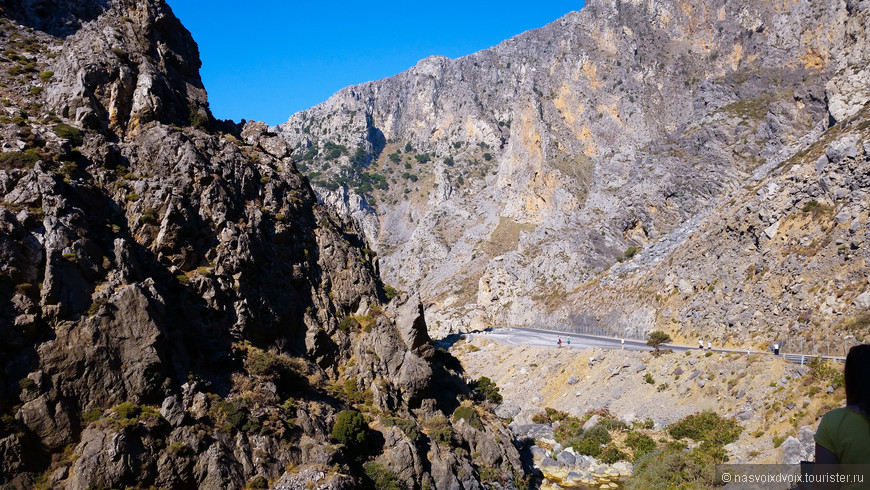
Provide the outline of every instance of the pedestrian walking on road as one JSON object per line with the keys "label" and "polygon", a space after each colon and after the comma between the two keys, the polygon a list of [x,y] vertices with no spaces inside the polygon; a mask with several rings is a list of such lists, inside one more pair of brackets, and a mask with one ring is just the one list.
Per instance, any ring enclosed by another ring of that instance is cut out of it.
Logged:
{"label": "pedestrian walking on road", "polygon": [[710,341],[708,341],[708,351],[712,351],[712,342]]}
{"label": "pedestrian walking on road", "polygon": [[557,346],[560,348],[562,344],[562,341],[560,335],[557,340]]}
{"label": "pedestrian walking on road", "polygon": [[625,346],[625,339],[623,336],[621,339],[621,349],[624,350]]}
{"label": "pedestrian walking on road", "polygon": [[704,343],[702,339],[699,339],[699,349],[702,350],[704,349]]}
{"label": "pedestrian walking on road", "polygon": [[567,337],[567,344],[570,349],[571,340],[570,337]]}
{"label": "pedestrian walking on road", "polygon": [[774,343],[773,348],[775,357],[779,355],[779,349],[780,351],[779,345],[778,343]]}

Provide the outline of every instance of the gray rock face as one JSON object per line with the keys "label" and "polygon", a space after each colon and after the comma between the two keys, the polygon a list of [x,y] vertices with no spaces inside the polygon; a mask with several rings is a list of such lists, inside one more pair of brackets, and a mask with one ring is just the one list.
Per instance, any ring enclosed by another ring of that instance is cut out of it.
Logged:
{"label": "gray rock face", "polygon": [[780,447],[782,452],[782,464],[798,464],[800,461],[809,460],[809,454],[802,443],[797,439],[790,435],[782,444]]}
{"label": "gray rock face", "polygon": [[523,425],[515,425],[511,426],[511,431],[516,439],[523,440],[523,439],[532,441],[537,440],[553,440],[553,428],[548,424],[527,424]]}
{"label": "gray rock face", "polygon": [[571,453],[567,451],[563,451],[558,454],[556,459],[560,464],[569,465],[574,465],[576,461],[575,456]]}
{"label": "gray rock face", "polygon": [[[673,3],[595,2],[545,27],[522,34],[488,50],[454,60],[432,56],[397,76],[344,89],[322,104],[295,115],[277,129],[314,177],[313,184],[325,201],[336,191],[365,195],[375,212],[349,211],[369,224],[376,217],[380,226],[364,225],[368,239],[377,248],[385,280],[404,289],[420,288],[433,338],[469,328],[472,322],[599,327],[597,319],[613,313],[613,332],[642,333],[665,324],[652,300],[619,302],[565,295],[613,266],[612,281],[636,269],[667,262],[667,255],[684,246],[719,199],[727,203],[737,189],[770,173],[797,151],[807,147],[833,119],[839,121],[857,114],[869,98],[867,75],[866,11],[841,3],[796,3],[782,9],[766,4],[705,0],[689,13]],[[679,266],[655,294],[702,295],[727,266],[693,275]],[[768,241],[779,239],[778,218],[766,213],[764,225],[752,225],[753,241],[762,229]],[[356,177],[347,190],[336,190],[341,171]],[[779,195],[782,189],[751,186],[766,197]],[[718,316],[748,323],[740,311]],[[619,265],[616,261],[639,250],[643,251]],[[805,35],[818,25],[821,18],[822,31]],[[375,174],[381,185],[368,186]],[[591,318],[576,311],[595,311]]]}

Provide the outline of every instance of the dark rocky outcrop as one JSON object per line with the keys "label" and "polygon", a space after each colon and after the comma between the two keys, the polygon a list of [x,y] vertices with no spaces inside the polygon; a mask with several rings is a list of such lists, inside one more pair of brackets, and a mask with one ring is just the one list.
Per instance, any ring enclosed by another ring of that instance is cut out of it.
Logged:
{"label": "dark rocky outcrop", "polygon": [[[87,2],[9,1],[2,3],[0,113],[0,409],[0,484],[15,488],[44,487],[81,489],[94,487],[237,488],[265,483],[286,488],[358,488],[369,483],[364,464],[379,464],[401,487],[480,488],[480,465],[494,466],[513,478],[522,476],[521,463],[502,422],[485,414],[482,431],[469,432],[448,418],[468,389],[452,359],[433,350],[418,297],[406,293],[387,301],[376,259],[353,224],[321,206],[282,141],[261,122],[240,126],[212,119],[200,78],[197,46],[162,0]],[[361,448],[341,445],[331,434],[338,412],[356,408],[367,418],[367,444]],[[451,435],[437,440],[424,423],[431,419]]]}

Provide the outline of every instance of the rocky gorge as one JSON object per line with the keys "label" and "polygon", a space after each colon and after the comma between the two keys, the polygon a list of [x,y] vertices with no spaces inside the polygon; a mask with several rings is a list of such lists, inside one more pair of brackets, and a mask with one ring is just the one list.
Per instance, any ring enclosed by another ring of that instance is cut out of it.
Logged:
{"label": "rocky gorge", "polygon": [[756,347],[772,338],[792,336],[809,323],[812,343],[842,343],[841,330],[860,324],[858,338],[866,334],[866,297],[866,251],[867,191],[865,179],[868,88],[868,2],[850,0],[743,2],[707,1],[595,0],[551,24],[516,36],[490,49],[456,59],[430,57],[396,76],[343,89],[324,103],[294,115],[275,130],[286,140],[322,201],[357,221],[379,259],[385,280],[399,290],[420,290],[433,337],[495,325],[532,325],[565,329],[600,328],[641,338],[652,328],[666,329],[676,338],[712,337],[735,346]]}
{"label": "rocky gorge", "polygon": [[162,0],[83,0],[72,2],[0,1],[0,304],[0,485],[9,488],[479,488],[493,481],[508,489],[525,484],[523,464],[504,423],[479,402],[450,355],[432,348],[419,298],[413,293],[396,294],[379,279],[379,264],[357,224],[320,205],[284,141],[262,124],[214,120],[199,73],[200,61],[196,43]]}
{"label": "rocky gorge", "polygon": [[[697,353],[663,355],[504,347],[476,336],[466,344],[453,334],[501,325],[539,326],[641,338],[659,328],[681,343],[714,338],[716,345],[764,350],[773,340],[814,353],[838,355],[870,334],[870,276],[868,272],[870,144],[870,1],[595,0],[551,24],[456,60],[433,56],[395,77],[351,87],[280,125],[216,120],[209,108],[197,45],[163,0],[0,0],[0,461],[0,485],[12,488],[527,488],[537,467],[550,485],[606,484],[643,471],[641,442],[678,462],[687,453],[718,462],[794,462],[807,457],[812,427],[843,395],[836,369],[828,365],[799,366],[765,356]],[[680,437],[675,424],[711,409],[727,436],[710,445],[699,437]]]}

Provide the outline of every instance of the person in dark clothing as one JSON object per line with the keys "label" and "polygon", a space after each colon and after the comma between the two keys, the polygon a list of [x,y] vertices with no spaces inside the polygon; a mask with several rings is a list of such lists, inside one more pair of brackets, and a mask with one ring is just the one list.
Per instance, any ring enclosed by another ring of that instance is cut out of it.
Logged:
{"label": "person in dark clothing", "polygon": [[848,353],[844,369],[844,375],[846,394],[846,406],[829,411],[822,418],[815,436],[815,463],[820,464],[870,464],[870,382],[870,344],[863,344],[852,347]]}

